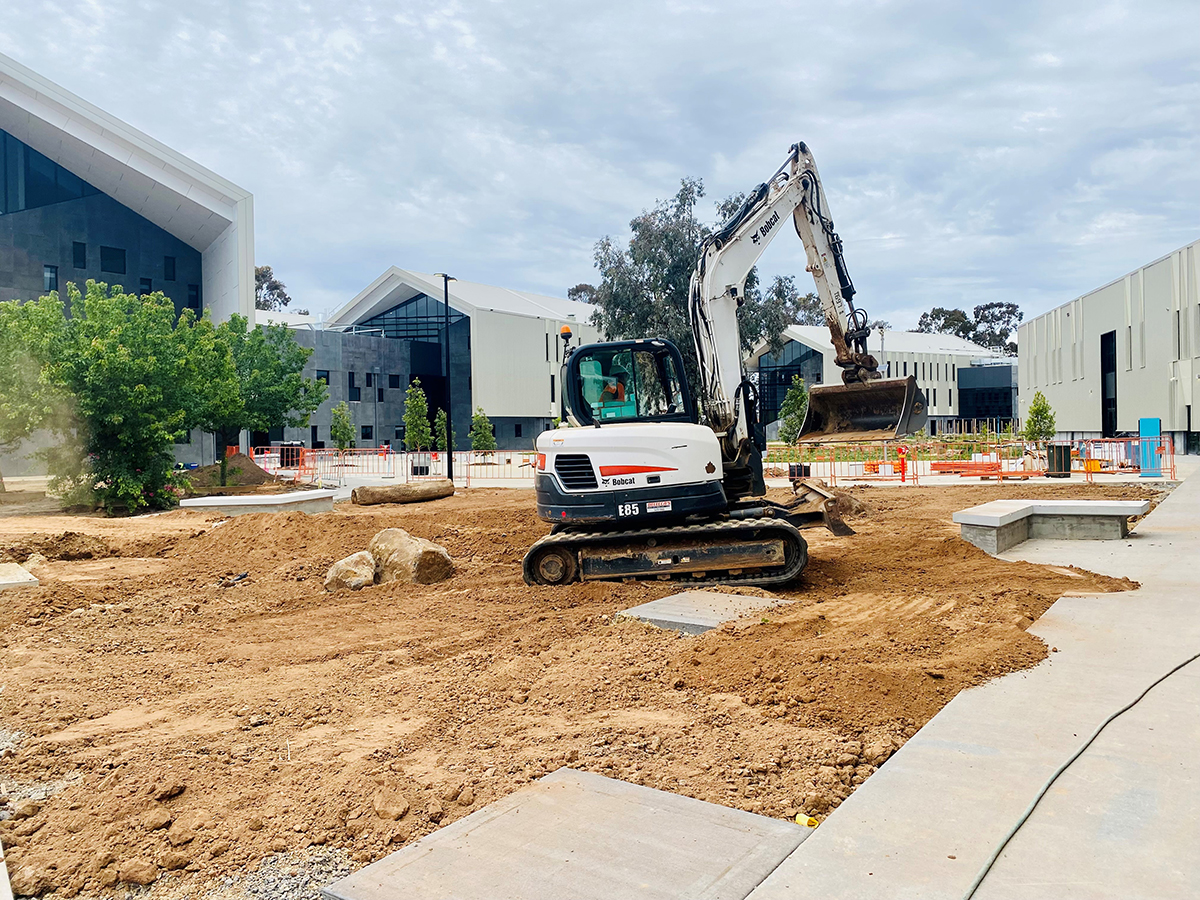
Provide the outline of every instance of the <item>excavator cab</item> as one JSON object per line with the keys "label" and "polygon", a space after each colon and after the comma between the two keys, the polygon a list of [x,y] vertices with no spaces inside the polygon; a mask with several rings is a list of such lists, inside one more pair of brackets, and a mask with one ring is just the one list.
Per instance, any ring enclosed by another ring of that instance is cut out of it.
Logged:
{"label": "excavator cab", "polygon": [[563,388],[570,414],[579,425],[587,426],[623,422],[698,422],[694,401],[683,375],[683,363],[678,347],[662,338],[587,344],[575,350],[567,362]]}

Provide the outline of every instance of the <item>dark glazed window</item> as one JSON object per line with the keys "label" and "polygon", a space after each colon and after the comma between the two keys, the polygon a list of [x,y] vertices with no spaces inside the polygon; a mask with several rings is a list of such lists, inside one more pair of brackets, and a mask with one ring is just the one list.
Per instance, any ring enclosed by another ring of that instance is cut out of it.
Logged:
{"label": "dark glazed window", "polygon": [[397,374],[391,374],[388,376],[389,382],[388,387],[392,389],[399,389],[401,385],[400,382],[400,376]]}
{"label": "dark glazed window", "polygon": [[73,268],[82,269],[86,268],[87,264],[86,256],[87,246],[85,242],[79,242],[73,242]]}
{"label": "dark glazed window", "polygon": [[58,290],[58,267],[50,265],[43,265],[44,283],[44,290],[48,292]]}
{"label": "dark glazed window", "polygon": [[384,388],[377,388],[377,402],[384,402]]}
{"label": "dark glazed window", "polygon": [[516,423],[514,426],[514,436],[518,438],[522,437],[522,424]]}
{"label": "dark glazed window", "polygon": [[166,281],[173,282],[176,280],[176,258],[173,256],[164,256],[164,278]]}
{"label": "dark glazed window", "polygon": [[328,386],[330,382],[330,374],[328,370],[316,370],[316,380],[322,382]]}
{"label": "dark glazed window", "polygon": [[141,278],[140,281],[139,291],[141,295],[148,295],[153,292],[152,283],[152,279],[146,278]]}
{"label": "dark glazed window", "polygon": [[362,440],[366,441],[373,440],[373,426],[369,425],[363,425],[361,428],[361,434]]}
{"label": "dark glazed window", "polygon": [[195,284],[189,284],[187,287],[187,307],[195,310],[199,310],[201,306],[200,286]]}
{"label": "dark glazed window", "polygon": [[117,274],[126,274],[126,254],[125,249],[101,246],[100,250],[101,268],[102,272]]}
{"label": "dark glazed window", "polygon": [[356,377],[354,372],[348,372],[348,385],[349,401],[356,402],[361,400],[361,388],[356,386]]}
{"label": "dark glazed window", "polygon": [[366,387],[371,388],[373,385],[373,374],[369,371],[366,375]]}

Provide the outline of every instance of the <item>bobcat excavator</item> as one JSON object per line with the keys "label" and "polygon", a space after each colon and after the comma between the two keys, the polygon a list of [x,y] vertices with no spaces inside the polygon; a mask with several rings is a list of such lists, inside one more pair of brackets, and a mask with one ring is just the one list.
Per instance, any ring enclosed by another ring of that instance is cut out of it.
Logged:
{"label": "bobcat excavator", "polygon": [[689,312],[703,388],[699,404],[689,388],[680,351],[668,339],[652,338],[590,344],[575,349],[564,364],[563,399],[571,426],[543,432],[536,441],[537,514],[555,528],[531,547],[522,564],[526,583],[556,585],[578,580],[673,579],[737,585],[780,585],[797,577],[807,564],[807,546],[798,528],[821,523],[840,533],[851,533],[833,514],[831,498],[811,490],[793,506],[766,501],[762,459],[766,438],[757,418],[757,389],[745,375],[737,317],[747,275],[790,214],[804,246],[830,332],[844,384],[812,387],[801,439],[861,440],[900,436],[920,430],[927,420],[926,401],[913,378],[884,380],[867,348],[868,317],[853,301],[854,291],[809,148],[798,142],[773,178],[755,189],[734,216],[704,241],[690,284]]}

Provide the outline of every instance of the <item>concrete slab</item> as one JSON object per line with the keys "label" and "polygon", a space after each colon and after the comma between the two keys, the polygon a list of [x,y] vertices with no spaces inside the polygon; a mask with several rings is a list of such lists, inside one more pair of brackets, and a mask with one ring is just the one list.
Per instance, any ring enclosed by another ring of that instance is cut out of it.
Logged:
{"label": "concrete slab", "polygon": [[338,491],[331,489],[298,491],[280,494],[216,496],[183,499],[180,504],[182,508],[222,513],[226,515],[233,516],[253,513],[301,511],[312,514],[332,511],[334,499]]}
{"label": "concrete slab", "polygon": [[1071,500],[1027,500],[1014,499],[993,501],[953,513],[952,519],[955,523],[982,526],[999,527],[1029,516],[1117,516],[1125,518],[1146,514],[1149,510],[1151,501]]}
{"label": "concrete slab", "polygon": [[[1062,598],[1029,630],[1059,650],[1038,666],[960,693],[851,797],[750,896],[754,900],[794,897],[960,900],[980,868],[1053,772],[1107,716],[1135,698],[1156,678],[1200,650],[1200,479],[1191,479],[1140,523],[1129,540],[1116,542],[1029,541],[1005,558],[1039,558],[1138,579],[1143,587],[1133,592]],[[1200,897],[1200,763],[1194,749],[1200,742],[1200,663],[1192,663],[1149,693],[1133,710],[1116,720],[1059,780],[1011,842],[974,897],[978,900],[1005,898]]]}
{"label": "concrete slab", "polygon": [[32,587],[38,586],[40,582],[37,578],[16,563],[0,563],[0,590],[11,588]]}
{"label": "concrete slab", "polygon": [[725,623],[759,611],[788,604],[793,602],[770,597],[736,595],[703,590],[693,590],[679,593],[624,610],[619,615],[634,618],[667,630],[676,630],[691,635],[697,635],[716,628]]}
{"label": "concrete slab", "polygon": [[642,900],[741,900],[810,834],[809,828],[571,769],[562,769],[325,888],[322,894],[331,900],[467,900],[622,900],[627,897]]}

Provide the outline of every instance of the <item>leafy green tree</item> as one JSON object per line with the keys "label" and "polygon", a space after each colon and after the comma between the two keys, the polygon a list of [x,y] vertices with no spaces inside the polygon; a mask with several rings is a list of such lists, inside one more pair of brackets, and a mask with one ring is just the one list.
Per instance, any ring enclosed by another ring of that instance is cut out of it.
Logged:
{"label": "leafy green tree", "polygon": [[1055,416],[1048,402],[1042,393],[1038,390],[1031,401],[1022,432],[1026,441],[1043,441],[1053,439],[1056,433],[1056,423]]}
{"label": "leafy green tree", "polygon": [[234,443],[242,430],[265,431],[280,427],[302,427],[308,424],[311,415],[329,396],[323,382],[301,376],[304,366],[313,351],[298,344],[289,328],[278,324],[259,325],[250,330],[246,317],[235,315],[215,329],[215,338],[227,348],[235,370],[236,395],[232,400],[218,404],[204,420],[203,428],[215,432],[221,453],[221,485],[226,484],[224,446]]}
{"label": "leafy green tree", "polygon": [[[701,179],[683,179],[675,196],[634,218],[630,224],[632,236],[625,248],[608,236],[595,245],[594,258],[601,277],[592,299],[598,308],[592,320],[610,340],[658,336],[670,339],[682,352],[688,379],[694,386],[700,383],[688,308],[690,278],[700,253],[702,242],[712,230],[698,220],[695,208],[704,191]],[[782,345],[782,331],[790,321],[786,285],[773,285],[765,297],[760,290],[756,270],[751,270],[745,285],[743,305],[738,309],[739,325],[744,349],[749,351],[766,338],[774,351]],[[724,219],[741,205],[742,198],[736,195],[717,207]]]}
{"label": "leafy green tree", "polygon": [[[64,410],[68,402],[63,395],[43,377],[43,364],[52,356],[56,339],[61,336],[62,324],[58,308],[50,304],[24,304],[13,301],[0,304],[0,454],[12,453],[39,428],[52,420],[58,410]],[[0,494],[5,491],[2,472],[0,472]]]}
{"label": "leafy green tree", "polygon": [[405,446],[410,451],[419,451],[433,447],[433,436],[430,425],[427,398],[420,384],[419,378],[414,378],[406,391],[405,408],[403,418],[405,425]]}
{"label": "leafy green tree", "polygon": [[[447,415],[445,410],[439,408],[435,416],[434,428],[436,443],[436,449],[440,451],[445,451],[453,448],[448,448],[447,443]],[[453,436],[453,444],[457,447],[457,436],[455,432]]]}
{"label": "leafy green tree", "polygon": [[354,428],[349,407],[345,401],[341,401],[331,409],[331,424],[330,431],[331,439],[340,451],[345,451],[354,441]]}
{"label": "leafy green tree", "polygon": [[482,408],[478,408],[472,418],[470,433],[471,447],[473,451],[488,452],[496,450],[496,442],[491,423]]}
{"label": "leafy green tree", "polygon": [[1017,351],[1016,343],[1010,340],[1023,318],[1023,313],[1015,303],[998,301],[976,306],[971,316],[962,310],[937,307],[921,315],[916,332],[950,334],[989,348],[1000,350],[1010,355],[1015,355]]}
{"label": "leafy green tree", "polygon": [[779,439],[788,445],[795,444],[799,437],[808,406],[808,391],[804,381],[799,375],[795,374],[780,410],[780,424]]}
{"label": "leafy green tree", "polygon": [[285,286],[274,274],[271,266],[255,266],[255,308],[261,310],[281,311],[290,304],[292,299],[288,294]]}
{"label": "leafy green tree", "polygon": [[[44,359],[41,379],[71,396],[76,418],[72,436],[79,455],[59,454],[51,458],[54,490],[75,496],[86,496],[109,511],[169,508],[179,501],[171,448],[174,435],[194,425],[208,402],[202,373],[220,370],[219,362],[195,359],[194,314],[186,310],[177,320],[174,303],[160,292],[140,297],[90,280],[83,296],[73,283],[68,285],[71,318],[56,293],[38,299],[21,332],[52,350]],[[34,322],[42,323],[43,331],[32,327]]]}

